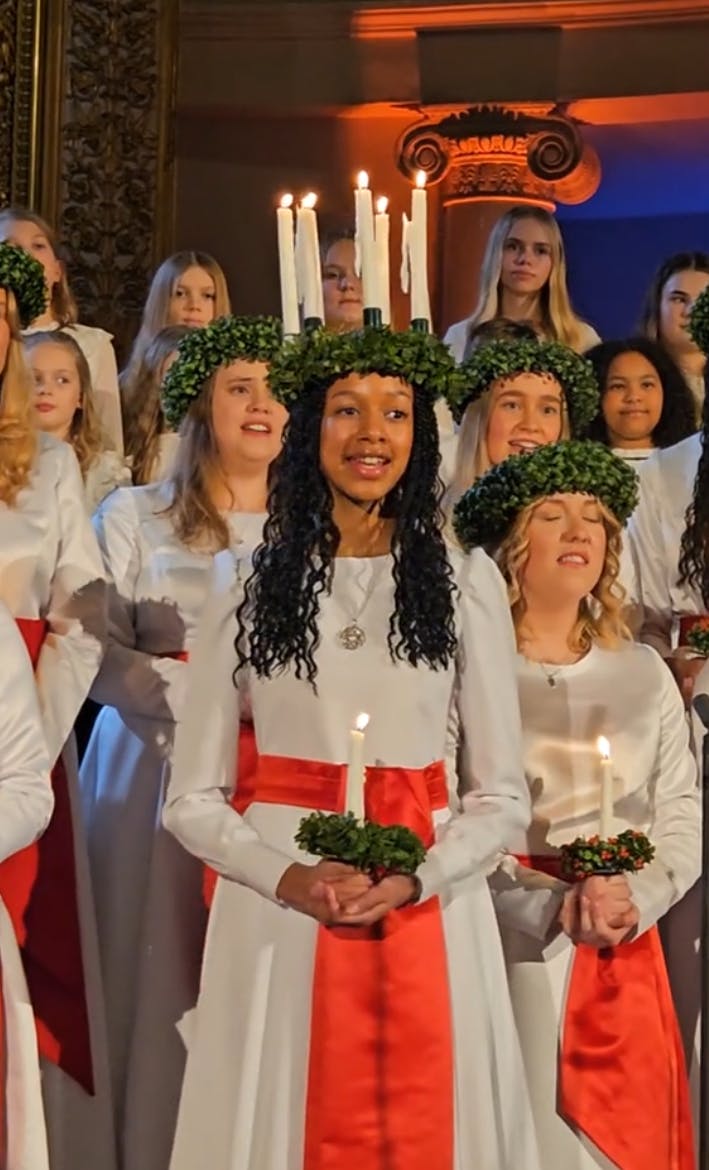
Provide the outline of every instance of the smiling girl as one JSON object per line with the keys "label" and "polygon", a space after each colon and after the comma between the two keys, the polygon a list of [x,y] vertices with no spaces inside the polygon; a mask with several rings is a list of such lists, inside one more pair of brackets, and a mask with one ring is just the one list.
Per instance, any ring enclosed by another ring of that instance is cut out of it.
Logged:
{"label": "smiling girl", "polygon": [[215,552],[235,545],[248,550],[261,538],[270,468],[280,451],[287,411],[272,398],[267,379],[269,362],[281,343],[281,325],[272,319],[222,318],[184,337],[164,385],[163,406],[169,423],[182,435],[172,477],[159,483],[115,492],[97,513],[95,524],[112,588],[109,600],[109,644],[91,696],[103,706],[86,751],[81,776],[104,977],[118,1139],[123,1170],[164,1170],[168,1163],[184,1062],[184,1046],[175,1026],[195,1003],[206,915],[202,894],[202,869],[159,826],[175,727],[183,705],[187,666]]}
{"label": "smiling girl", "polygon": [[566,282],[566,264],[562,237],[556,218],[541,207],[521,205],[512,208],[500,218],[491,233],[481,267],[478,304],[470,317],[451,326],[444,339],[458,362],[468,356],[470,336],[476,325],[500,316],[516,321],[528,321],[546,339],[559,341],[582,353],[601,340],[594,329],[576,315],[571,305]]}

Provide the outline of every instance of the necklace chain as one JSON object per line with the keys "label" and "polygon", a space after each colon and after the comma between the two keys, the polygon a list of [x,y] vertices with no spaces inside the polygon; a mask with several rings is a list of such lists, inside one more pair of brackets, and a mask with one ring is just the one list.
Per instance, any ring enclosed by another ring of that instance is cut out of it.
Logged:
{"label": "necklace chain", "polygon": [[357,650],[365,644],[367,639],[366,633],[360,624],[360,619],[366,608],[380,579],[381,573],[373,570],[370,582],[364,591],[364,598],[354,613],[349,609],[351,615],[348,621],[337,633],[337,640],[344,649],[351,650]]}

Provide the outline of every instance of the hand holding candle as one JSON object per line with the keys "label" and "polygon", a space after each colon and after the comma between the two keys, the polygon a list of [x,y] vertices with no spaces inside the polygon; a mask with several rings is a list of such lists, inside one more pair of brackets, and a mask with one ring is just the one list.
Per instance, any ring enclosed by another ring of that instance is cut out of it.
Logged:
{"label": "hand holding candle", "polygon": [[363,713],[358,715],[354,725],[349,734],[349,754],[347,772],[346,797],[346,811],[353,813],[358,820],[363,821],[365,816],[364,803],[364,789],[365,779],[364,752],[365,730],[369,722],[369,714]]}

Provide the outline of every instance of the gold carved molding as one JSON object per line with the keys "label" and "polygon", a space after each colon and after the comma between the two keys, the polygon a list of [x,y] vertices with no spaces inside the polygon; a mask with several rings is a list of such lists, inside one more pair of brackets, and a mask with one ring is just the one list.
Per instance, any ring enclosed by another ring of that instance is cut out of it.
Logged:
{"label": "gold carved molding", "polygon": [[135,333],[153,268],[172,247],[174,226],[174,144],[173,133],[177,44],[177,4],[172,0],[3,0],[0,17],[0,205],[12,201],[32,207],[54,224],[66,248],[70,278],[81,309],[82,320],[105,327],[115,334],[120,353]]}

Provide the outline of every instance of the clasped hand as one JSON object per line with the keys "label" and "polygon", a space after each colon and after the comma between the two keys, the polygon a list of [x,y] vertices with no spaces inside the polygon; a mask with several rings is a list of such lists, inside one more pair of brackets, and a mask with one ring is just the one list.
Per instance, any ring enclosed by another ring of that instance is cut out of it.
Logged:
{"label": "clasped hand", "polygon": [[404,875],[391,875],[376,883],[368,876],[348,865],[333,861],[322,861],[314,865],[294,863],[283,873],[277,889],[277,897],[291,907],[316,919],[326,925],[368,926],[377,922],[391,910],[406,904],[414,896],[415,886],[413,879]]}
{"label": "clasped hand", "polygon": [[639,922],[639,912],[633,902],[629,884],[625,876],[621,874],[608,877],[595,875],[576,885],[565,894],[559,920],[561,927],[576,945],[580,943],[599,948],[617,946],[625,940]]}

